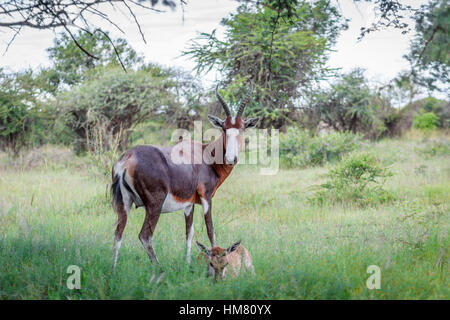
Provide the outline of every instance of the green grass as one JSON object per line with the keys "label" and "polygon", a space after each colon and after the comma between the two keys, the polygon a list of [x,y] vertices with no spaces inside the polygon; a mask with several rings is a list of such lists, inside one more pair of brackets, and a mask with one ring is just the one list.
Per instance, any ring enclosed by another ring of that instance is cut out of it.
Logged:
{"label": "green grass", "polygon": [[[274,176],[261,176],[256,169],[246,166],[238,167],[217,192],[213,202],[213,216],[218,244],[225,247],[240,238],[253,257],[256,276],[246,275],[215,284],[205,276],[206,266],[196,261],[197,248],[193,247],[193,273],[185,265],[184,217],[181,212],[165,214],[160,218],[154,239],[155,250],[167,274],[160,284],[148,283],[152,267],[137,237],[144,217],[144,209],[132,209],[125,232],[116,273],[111,275],[113,234],[116,217],[106,196],[105,182],[93,176],[82,166],[53,167],[48,165],[27,170],[0,168],[0,299],[449,299],[448,257],[449,239],[450,156],[446,154],[426,155],[417,151],[431,142],[413,138],[399,140],[385,140],[364,148],[376,154],[394,174],[385,184],[385,189],[395,195],[395,200],[363,208],[351,203],[319,206],[308,200],[314,193],[312,186],[322,183],[328,166],[299,170],[283,170]],[[82,268],[81,290],[69,290],[66,286],[68,265],[78,265]],[[369,290],[366,286],[368,265],[378,265],[381,269],[381,290]],[[196,207],[194,240],[208,243],[201,209]]]}

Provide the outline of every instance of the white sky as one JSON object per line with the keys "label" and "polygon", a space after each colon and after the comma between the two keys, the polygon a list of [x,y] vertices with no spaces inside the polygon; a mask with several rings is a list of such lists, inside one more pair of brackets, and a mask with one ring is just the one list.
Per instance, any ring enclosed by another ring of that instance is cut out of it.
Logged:
{"label": "white sky", "polygon": [[[143,54],[146,60],[170,66],[180,66],[191,71],[195,64],[186,57],[180,57],[181,51],[187,48],[189,40],[195,38],[199,32],[210,32],[214,29],[218,28],[218,36],[222,35],[223,29],[220,25],[220,20],[236,9],[238,2],[230,0],[188,0],[184,15],[184,25],[180,8],[172,12],[169,8],[163,13],[150,12],[143,9],[136,9],[135,11],[148,43],[143,42],[137,29],[131,17],[126,18],[126,11],[120,12],[115,12],[108,7],[107,13],[125,30],[126,36],[117,31],[112,26],[108,28],[113,36],[125,37],[135,50]],[[358,43],[357,39],[361,27],[369,25],[373,21],[374,15],[370,4],[361,3],[356,6],[352,0],[339,0],[339,4],[345,17],[350,18],[349,29],[343,32],[339,38],[334,52],[330,55],[329,66],[335,68],[342,68],[346,71],[356,67],[362,67],[367,69],[367,76],[372,79],[387,80],[392,79],[400,70],[408,68],[408,62],[401,57],[407,53],[410,39],[412,34],[402,35],[401,31],[393,29],[371,33]],[[12,35],[9,31],[0,31],[0,66],[15,71],[30,67],[35,68],[48,66],[49,63],[45,49],[53,45],[54,33],[50,31],[24,29],[6,53],[4,53],[6,46]],[[405,0],[416,7],[428,1],[422,0]],[[217,76],[214,71],[204,77],[207,82],[214,80]]]}

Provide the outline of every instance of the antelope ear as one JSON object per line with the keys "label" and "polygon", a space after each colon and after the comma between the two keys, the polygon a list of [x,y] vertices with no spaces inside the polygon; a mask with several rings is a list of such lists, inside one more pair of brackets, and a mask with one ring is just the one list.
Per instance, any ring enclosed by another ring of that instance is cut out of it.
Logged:
{"label": "antelope ear", "polygon": [[258,123],[259,121],[259,117],[254,117],[256,118],[252,118],[245,120],[245,126],[246,130],[247,128],[251,128],[255,127]]}
{"label": "antelope ear", "polygon": [[209,256],[211,256],[211,250],[210,250],[207,248],[202,244],[197,241],[196,242],[196,243],[199,249],[205,253]]}
{"label": "antelope ear", "polygon": [[226,251],[227,253],[228,254],[234,251],[240,246],[241,242],[241,240],[228,247]]}
{"label": "antelope ear", "polygon": [[220,129],[223,129],[223,126],[225,121],[215,116],[207,114],[208,119],[213,126]]}

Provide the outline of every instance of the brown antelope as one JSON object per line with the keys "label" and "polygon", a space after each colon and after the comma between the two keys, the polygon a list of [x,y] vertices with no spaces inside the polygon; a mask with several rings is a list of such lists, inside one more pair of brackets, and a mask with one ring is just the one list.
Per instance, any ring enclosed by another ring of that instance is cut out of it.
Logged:
{"label": "brown antelope", "polygon": [[207,257],[208,263],[208,273],[212,275],[216,283],[217,279],[218,274],[223,281],[228,273],[228,269],[231,268],[233,278],[236,277],[240,274],[242,267],[254,274],[254,269],[251,257],[247,249],[241,245],[241,241],[238,241],[226,249],[224,248],[214,246],[211,248],[206,248],[203,244],[196,242],[202,253],[200,253],[200,257]]}
{"label": "brown antelope", "polygon": [[207,232],[211,245],[215,247],[215,239],[211,211],[211,200],[218,188],[229,175],[238,161],[239,152],[243,149],[243,134],[245,129],[256,126],[259,118],[253,118],[245,120],[242,117],[245,106],[249,99],[252,88],[250,84],[250,88],[241,103],[236,116],[232,116],[228,106],[218,92],[218,85],[216,89],[216,95],[226,114],[226,119],[222,120],[212,115],[207,116],[212,125],[222,130],[221,136],[216,140],[207,144],[191,141],[182,141],[172,147],[167,148],[151,146],[137,146],[126,152],[114,166],[112,172],[112,185],[113,205],[118,216],[118,220],[115,235],[113,271],[116,266],[123,232],[126,225],[128,215],[133,202],[137,208],[143,206],[146,212],[144,223],[139,234],[139,238],[152,262],[159,262],[152,246],[152,239],[160,214],[184,209],[186,228],[186,260],[190,264],[191,245],[194,232],[193,217],[195,204],[202,204]]}

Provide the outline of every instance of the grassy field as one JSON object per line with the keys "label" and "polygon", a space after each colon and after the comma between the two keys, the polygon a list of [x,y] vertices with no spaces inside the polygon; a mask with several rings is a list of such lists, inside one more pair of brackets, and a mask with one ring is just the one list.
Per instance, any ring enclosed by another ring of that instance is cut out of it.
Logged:
{"label": "grassy field", "polygon": [[[388,179],[384,188],[393,194],[395,200],[363,208],[351,203],[320,206],[309,200],[330,166],[299,170],[280,170],[276,176],[263,176],[253,167],[238,166],[218,191],[213,202],[213,216],[218,244],[225,247],[240,239],[253,256],[256,276],[246,275],[215,284],[205,274],[206,266],[194,260],[192,273],[185,264],[184,218],[182,212],[161,215],[154,239],[155,250],[166,272],[164,280],[159,284],[148,282],[152,268],[137,236],[144,218],[144,209],[132,209],[125,232],[116,273],[111,274],[114,223],[116,218],[106,194],[106,183],[86,170],[82,159],[65,159],[68,164],[56,165],[49,162],[27,169],[13,169],[4,163],[0,170],[0,299],[449,299],[449,251],[450,156],[447,149],[436,147],[432,140],[412,136],[394,140],[386,140],[364,147],[379,157],[384,165],[390,167],[394,175]],[[368,265],[378,265],[381,269],[381,289],[369,290],[366,285]],[[81,290],[69,290],[66,285],[69,264],[81,267]],[[196,207],[194,240],[208,244],[201,208]],[[448,146],[449,138],[441,135],[440,140]],[[193,256],[199,252],[193,247]]]}

